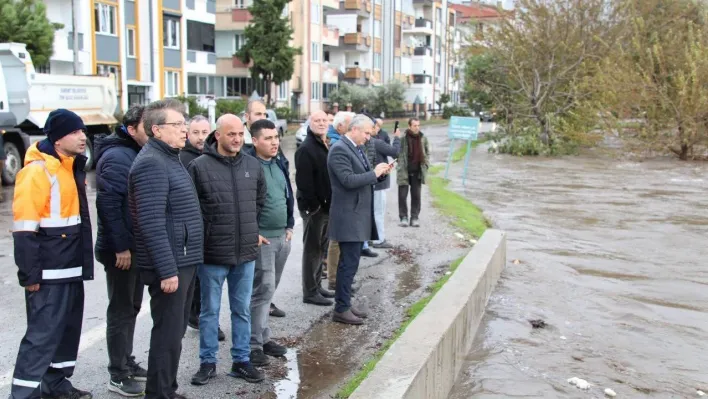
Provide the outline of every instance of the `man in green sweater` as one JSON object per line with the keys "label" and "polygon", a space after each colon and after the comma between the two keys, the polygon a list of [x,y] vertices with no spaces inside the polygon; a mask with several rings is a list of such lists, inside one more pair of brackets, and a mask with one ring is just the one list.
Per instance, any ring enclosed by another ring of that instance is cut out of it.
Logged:
{"label": "man in green sweater", "polygon": [[266,365],[270,362],[268,356],[283,356],[287,349],[271,341],[271,333],[268,323],[271,301],[282,274],[283,269],[291,249],[291,241],[294,223],[293,210],[293,196],[289,176],[287,159],[279,151],[279,136],[274,124],[266,119],[255,121],[251,126],[251,133],[253,141],[253,150],[251,154],[260,161],[266,178],[267,192],[266,202],[261,211],[259,221],[259,234],[263,237],[259,255],[256,261],[251,304],[251,347],[250,360],[253,365],[258,366]]}

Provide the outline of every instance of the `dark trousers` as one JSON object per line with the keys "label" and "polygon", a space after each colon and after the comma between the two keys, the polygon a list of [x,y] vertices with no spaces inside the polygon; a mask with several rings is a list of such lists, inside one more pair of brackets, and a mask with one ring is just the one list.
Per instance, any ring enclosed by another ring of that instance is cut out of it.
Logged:
{"label": "dark trousers", "polygon": [[400,219],[408,218],[408,210],[407,201],[410,186],[411,202],[410,220],[418,220],[421,208],[421,187],[422,183],[420,177],[420,173],[416,172],[414,173],[409,173],[409,185],[398,185],[398,192],[399,218]]}
{"label": "dark trousers", "polygon": [[318,295],[318,291],[322,275],[322,261],[324,257],[324,240],[329,218],[327,212],[321,210],[308,216],[301,212],[304,227],[303,238],[302,273],[303,298],[308,298]]}
{"label": "dark trousers", "polygon": [[358,269],[362,250],[363,242],[339,242],[340,256],[336,280],[335,305],[335,311],[341,313],[347,311],[351,306],[351,287]]}
{"label": "dark trousers", "polygon": [[132,355],[134,334],[137,315],[140,311],[144,292],[144,285],[134,261],[132,267],[127,270],[118,269],[112,263],[105,266],[108,297],[108,304],[106,321],[107,327],[106,337],[109,360],[108,370],[113,381],[120,381],[132,375],[129,364],[135,361]]}
{"label": "dark trousers", "polygon": [[199,320],[199,316],[201,312],[201,292],[199,279],[198,272],[195,276],[195,282],[191,308],[189,319],[189,322],[193,324],[198,325]]}
{"label": "dark trousers", "polygon": [[83,282],[73,282],[75,283],[41,284],[39,290],[31,293],[25,290],[27,321],[27,330],[21,342],[14,372],[10,399],[23,399],[27,398],[38,399],[42,396],[58,396],[68,393],[72,386],[68,379],[72,376],[77,358],[82,326],[84,303],[84,289]]}
{"label": "dark trousers", "polygon": [[179,284],[176,292],[169,294],[162,292],[159,280],[148,286],[148,291],[151,297],[150,305],[153,324],[150,341],[145,399],[171,399],[178,388],[177,376],[182,347],[182,339],[186,331],[194,288],[194,278],[197,269],[197,265],[179,268]]}

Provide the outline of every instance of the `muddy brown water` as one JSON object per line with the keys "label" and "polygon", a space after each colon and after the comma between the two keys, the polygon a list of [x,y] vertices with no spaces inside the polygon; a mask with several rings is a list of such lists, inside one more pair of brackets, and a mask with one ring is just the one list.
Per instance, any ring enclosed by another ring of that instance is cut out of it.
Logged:
{"label": "muddy brown water", "polygon": [[[641,163],[584,157],[558,159],[518,158],[488,154],[480,147],[471,159],[466,189],[454,182],[452,186],[481,207],[497,227],[508,232],[508,263],[490,303],[471,352],[450,398],[529,397],[602,397],[604,388],[612,388],[621,397],[697,397],[697,388],[708,392],[708,199],[708,164],[655,161]],[[566,382],[571,377],[583,378],[594,385],[590,391],[581,391]],[[545,329],[532,329],[528,319],[544,319],[548,325]],[[451,176],[460,177],[459,165]]]}

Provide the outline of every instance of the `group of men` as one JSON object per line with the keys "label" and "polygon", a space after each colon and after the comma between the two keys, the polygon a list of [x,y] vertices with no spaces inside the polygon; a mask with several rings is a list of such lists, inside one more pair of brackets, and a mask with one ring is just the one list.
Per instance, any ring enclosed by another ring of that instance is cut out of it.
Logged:
{"label": "group of men", "polygon": [[[269,356],[283,356],[288,350],[271,339],[268,316],[285,317],[285,313],[271,302],[290,251],[293,234],[295,197],[303,222],[303,302],[330,306],[335,297],[334,321],[361,325],[367,313],[351,305],[352,285],[361,254],[367,254],[369,240],[374,247],[390,248],[384,236],[385,189],[389,188],[388,175],[396,165],[388,157],[397,158],[400,224],[418,226],[420,191],[428,164],[428,145],[417,120],[411,119],[403,141],[396,130],[392,144],[381,128],[381,122],[366,115],[340,112],[332,119],[321,110],[311,114],[307,137],[295,155],[297,194],[292,191],[288,161],[280,149],[279,136],[274,124],[265,118],[265,103],[250,101],[245,113],[246,126],[236,115],[221,115],[212,133],[210,123],[203,116],[187,121],[183,104],[168,98],[144,106],[133,106],[113,134],[95,141],[98,235],[93,249],[86,191],[85,161],[86,129],[80,117],[63,108],[50,113],[44,129],[48,138],[30,147],[15,185],[13,238],[20,285],[26,288],[27,330],[21,343],[13,378],[11,398],[87,399],[93,394],[75,388],[69,381],[76,363],[83,316],[83,281],[93,279],[93,255],[105,268],[109,303],[107,311],[108,389],[121,395],[171,399],[184,397],[176,392],[182,339],[189,325],[200,330],[200,367],[190,382],[202,386],[215,376],[219,341],[225,338],[218,323],[223,285],[226,281],[231,314],[232,362],[230,376],[260,383],[265,375],[257,367],[269,364]],[[132,355],[136,318],[141,309],[144,285],[148,287],[153,324],[146,371]],[[325,267],[329,290],[320,286]],[[407,210],[408,185],[412,200],[410,219]],[[333,129],[340,134],[336,139],[327,135]],[[244,147],[247,137],[253,145]]]}

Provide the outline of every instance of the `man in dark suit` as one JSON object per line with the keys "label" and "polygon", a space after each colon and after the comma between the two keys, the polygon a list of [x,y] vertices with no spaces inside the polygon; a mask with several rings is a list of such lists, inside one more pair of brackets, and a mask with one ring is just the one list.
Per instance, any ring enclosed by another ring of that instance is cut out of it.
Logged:
{"label": "man in dark suit", "polygon": [[372,239],[378,239],[373,210],[373,186],[384,176],[390,172],[391,168],[388,163],[380,163],[374,167],[370,165],[362,146],[369,140],[374,127],[372,120],[367,115],[355,115],[350,124],[350,129],[343,138],[331,147],[328,157],[328,170],[332,194],[332,200],[330,210],[329,239],[339,242],[341,253],[337,273],[335,299],[336,303],[332,321],[348,324],[363,324],[363,320],[367,315],[363,312],[351,306],[350,296],[352,283],[358,269],[363,242]]}

